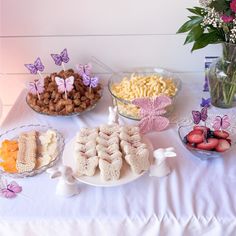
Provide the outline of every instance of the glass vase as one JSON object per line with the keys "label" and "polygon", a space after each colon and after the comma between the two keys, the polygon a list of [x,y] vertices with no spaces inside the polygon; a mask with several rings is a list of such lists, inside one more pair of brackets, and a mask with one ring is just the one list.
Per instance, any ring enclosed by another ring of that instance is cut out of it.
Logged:
{"label": "glass vase", "polygon": [[223,50],[223,56],[215,61],[211,66],[208,75],[210,90],[211,101],[212,105],[217,107],[224,108],[230,108],[235,106],[236,82],[236,44],[224,43],[222,44]]}

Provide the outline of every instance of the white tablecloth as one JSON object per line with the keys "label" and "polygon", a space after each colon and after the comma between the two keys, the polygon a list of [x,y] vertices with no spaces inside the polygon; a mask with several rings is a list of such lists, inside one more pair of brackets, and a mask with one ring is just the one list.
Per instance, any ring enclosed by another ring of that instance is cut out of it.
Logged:
{"label": "white tablecloth", "polygon": [[[148,135],[153,144],[154,148],[172,146],[176,149],[178,156],[168,160],[173,170],[170,176],[163,178],[150,177],[146,174],[134,182],[122,186],[109,188],[95,187],[79,183],[80,194],[69,199],[65,199],[55,195],[56,180],[51,180],[46,173],[31,178],[17,179],[18,183],[23,186],[23,193],[14,199],[0,199],[0,236],[20,236],[24,235],[31,236],[47,236],[55,235],[59,236],[76,235],[116,235],[120,236],[131,235],[149,236],[156,235],[174,236],[183,235],[232,236],[236,235],[236,147],[222,159],[217,159],[213,161],[201,161],[192,156],[182,145],[177,135],[176,125],[172,125],[168,130],[160,133],[152,133]],[[59,130],[68,142],[82,126],[95,126],[101,123],[105,123],[107,118],[107,108],[111,103],[111,99],[106,90],[103,98],[94,110],[82,116],[70,118],[54,118],[37,114],[25,105],[25,91],[21,94],[9,115],[1,127],[2,131],[24,124],[47,124]],[[193,108],[200,109],[199,104],[201,99],[200,84],[187,83],[183,85],[183,90],[177,102],[176,109],[174,115],[180,117],[190,114]],[[235,113],[235,109],[221,111],[229,113]],[[122,117],[122,122],[131,122]],[[218,110],[215,108],[211,108],[211,113]]]}

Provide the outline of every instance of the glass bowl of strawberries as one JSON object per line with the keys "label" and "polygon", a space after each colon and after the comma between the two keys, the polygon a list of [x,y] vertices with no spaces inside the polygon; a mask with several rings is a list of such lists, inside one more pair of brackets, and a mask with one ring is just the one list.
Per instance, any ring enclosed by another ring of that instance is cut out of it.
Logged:
{"label": "glass bowl of strawberries", "polygon": [[200,124],[194,124],[193,120],[189,118],[182,121],[178,123],[179,128],[178,129],[178,133],[181,140],[184,146],[195,156],[203,160],[213,159],[221,157],[232,149],[232,147],[236,142],[236,125],[229,121],[235,121],[235,118],[230,118],[226,115],[220,116],[222,115],[208,115],[207,120],[203,124],[199,123]]}

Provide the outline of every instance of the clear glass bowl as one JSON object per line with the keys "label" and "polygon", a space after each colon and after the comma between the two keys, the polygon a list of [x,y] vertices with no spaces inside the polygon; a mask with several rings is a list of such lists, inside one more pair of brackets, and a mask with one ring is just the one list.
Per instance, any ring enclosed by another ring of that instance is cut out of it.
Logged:
{"label": "clear glass bowl", "polygon": [[0,118],[1,118],[3,110],[3,107],[1,97],[0,99]]}
{"label": "clear glass bowl", "polygon": [[[178,134],[181,141],[185,148],[189,150],[193,155],[202,160],[208,160],[225,157],[224,156],[225,154],[231,151],[232,147],[236,144],[236,127],[235,123],[232,123],[230,127],[226,130],[230,135],[229,137],[231,140],[231,148],[224,152],[210,151],[200,149],[188,146],[184,141],[185,136],[191,131],[193,130],[193,126],[195,125],[192,120],[193,119],[189,117],[189,118],[182,119],[184,120],[178,122]],[[208,119],[206,123],[206,126],[212,130],[214,130],[212,126],[213,122],[213,121],[217,115],[216,115],[210,114],[212,115],[208,115]],[[235,116],[232,116],[230,121],[234,122],[236,121]]]}
{"label": "clear glass bowl", "polygon": [[53,117],[71,117],[81,115],[94,109],[98,103],[101,99],[103,94],[103,90],[102,86],[99,92],[100,96],[100,97],[97,101],[92,103],[91,105],[81,112],[72,112],[64,115],[56,113],[54,114],[50,114],[48,113],[35,110],[34,107],[32,107],[28,101],[28,96],[26,96],[26,102],[29,107],[34,111],[37,113],[44,115],[50,116]]}
{"label": "clear glass bowl", "polygon": [[112,90],[112,86],[115,84],[120,83],[124,77],[126,77],[130,78],[131,75],[134,74],[146,76],[151,75],[156,75],[162,77],[163,77],[164,81],[165,79],[169,79],[171,78],[175,85],[177,89],[175,96],[171,97],[172,101],[172,103],[170,106],[166,107],[166,111],[167,111],[164,116],[169,117],[174,109],[176,99],[181,89],[181,81],[177,75],[176,74],[160,68],[142,68],[134,70],[134,72],[124,73],[124,72],[113,74],[110,80],[109,81],[108,88],[111,95],[113,99],[113,106],[117,106],[119,114],[127,118],[135,120],[140,120],[140,114],[139,116],[140,109],[139,107],[132,104],[132,100],[127,100],[117,97]]}
{"label": "clear glass bowl", "polygon": [[26,125],[15,128],[11,130],[9,130],[4,133],[0,135],[0,147],[2,143],[5,139],[12,140],[16,140],[21,132],[28,132],[34,130],[40,132],[45,132],[49,129],[53,130],[56,132],[57,136],[57,155],[56,155],[52,158],[51,162],[46,165],[40,167],[40,168],[25,172],[19,173],[10,173],[5,171],[0,168],[0,174],[10,177],[15,178],[21,178],[33,176],[39,174],[43,172],[49,168],[55,165],[57,161],[61,158],[64,148],[64,139],[62,135],[56,130],[50,127],[42,125],[36,124],[38,125]]}

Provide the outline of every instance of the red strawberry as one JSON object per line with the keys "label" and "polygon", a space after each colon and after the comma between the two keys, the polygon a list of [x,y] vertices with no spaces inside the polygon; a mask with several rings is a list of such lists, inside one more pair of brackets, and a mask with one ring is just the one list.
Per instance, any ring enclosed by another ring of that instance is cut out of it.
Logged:
{"label": "red strawberry", "polygon": [[205,126],[201,126],[195,125],[194,128],[194,130],[200,130],[205,131],[203,130],[207,129],[207,131],[211,131],[209,130],[211,129]]}
{"label": "red strawberry", "polygon": [[228,141],[231,146],[232,140],[227,138],[226,140]]}
{"label": "red strawberry", "polygon": [[227,140],[223,139],[219,139],[218,142],[218,144],[215,148],[216,151],[219,152],[223,152],[229,149],[230,148],[230,144]]}
{"label": "red strawberry", "polygon": [[229,137],[229,133],[225,131],[221,130],[215,130],[214,132],[214,136],[218,138],[225,139]]}
{"label": "red strawberry", "polygon": [[215,148],[218,144],[219,140],[215,138],[210,138],[206,141],[208,142],[204,142],[197,144],[197,145],[196,147],[200,149],[207,150],[211,150]]}
{"label": "red strawberry", "polygon": [[193,130],[188,133],[200,134],[203,134],[203,130]]}
{"label": "red strawberry", "polygon": [[197,130],[193,130],[195,131],[191,131],[187,136],[187,138],[188,142],[193,143],[197,143],[195,144],[203,142],[204,138],[204,136],[202,132],[203,131]]}

